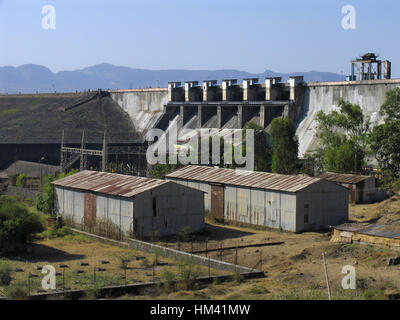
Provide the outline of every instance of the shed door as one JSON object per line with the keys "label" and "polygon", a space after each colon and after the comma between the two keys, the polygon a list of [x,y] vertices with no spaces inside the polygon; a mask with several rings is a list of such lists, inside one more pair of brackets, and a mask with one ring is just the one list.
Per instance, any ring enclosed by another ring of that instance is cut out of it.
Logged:
{"label": "shed door", "polygon": [[85,193],[84,199],[85,201],[84,216],[84,220],[85,226],[89,227],[93,227],[95,225],[96,217],[96,195],[93,193]]}
{"label": "shed door", "polygon": [[215,216],[215,217],[219,219],[223,219],[224,217],[224,187],[220,185],[211,185],[211,211]]}

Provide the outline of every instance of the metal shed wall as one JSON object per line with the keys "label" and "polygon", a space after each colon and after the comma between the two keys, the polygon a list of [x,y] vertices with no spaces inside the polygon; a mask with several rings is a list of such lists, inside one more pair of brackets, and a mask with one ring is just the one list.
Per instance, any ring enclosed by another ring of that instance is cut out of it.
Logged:
{"label": "metal shed wall", "polygon": [[[348,190],[341,186],[324,180],[321,181],[302,190],[297,193],[297,217],[296,228],[298,232],[324,229],[333,226],[340,224],[348,220],[348,205],[349,201],[348,194]],[[308,215],[308,224],[305,220],[305,215]]]}
{"label": "metal shed wall", "polygon": [[55,202],[55,211],[64,216],[68,216],[72,218],[75,223],[79,224],[83,224],[84,214],[84,192],[78,190],[74,190],[57,186],[55,186],[55,193],[56,197]]}
{"label": "metal shed wall", "polygon": [[173,235],[178,233],[185,227],[190,227],[192,231],[197,232],[204,230],[204,199],[203,192],[195,189],[187,188],[179,184],[171,183],[172,184],[163,185],[154,189],[147,191],[135,196],[134,207],[134,213],[137,235],[140,237],[147,237],[152,236],[154,230],[158,235]]}
{"label": "metal shed wall", "polygon": [[296,195],[287,193],[254,189],[232,186],[225,186],[225,219],[245,223],[276,228],[281,228],[290,231],[296,231],[296,220],[295,216],[296,210]]}
{"label": "metal shed wall", "polygon": [[210,211],[211,209],[211,188],[210,184],[201,182],[193,181],[189,181],[171,178],[166,178],[166,180],[175,182],[176,183],[196,189],[204,192],[204,206],[205,210]]}
{"label": "metal shed wall", "polygon": [[96,217],[111,221],[118,226],[123,232],[127,232],[131,233],[133,224],[133,215],[134,201],[133,199],[125,198],[102,194],[96,194]]}

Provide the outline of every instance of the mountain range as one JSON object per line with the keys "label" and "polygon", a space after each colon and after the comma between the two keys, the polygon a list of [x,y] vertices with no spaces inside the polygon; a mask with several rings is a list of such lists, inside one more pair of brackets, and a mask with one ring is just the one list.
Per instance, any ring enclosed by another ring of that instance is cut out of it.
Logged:
{"label": "mountain range", "polygon": [[209,80],[236,79],[240,81],[244,78],[259,78],[261,82],[265,77],[282,77],[285,82],[290,76],[297,75],[303,75],[306,82],[315,81],[323,82],[326,81],[339,81],[344,80],[344,76],[339,74],[328,72],[311,71],[307,72],[279,73],[267,70],[259,74],[230,69],[220,70],[159,70],[137,69],[128,67],[118,66],[106,63],[102,63],[93,66],[78,70],[70,71],[62,71],[54,73],[49,69],[43,66],[32,64],[26,64],[18,67],[8,66],[0,67],[0,93],[24,93],[47,92],[67,92],[102,89],[119,89],[159,87],[167,87],[168,82],[172,81],[176,81]]}

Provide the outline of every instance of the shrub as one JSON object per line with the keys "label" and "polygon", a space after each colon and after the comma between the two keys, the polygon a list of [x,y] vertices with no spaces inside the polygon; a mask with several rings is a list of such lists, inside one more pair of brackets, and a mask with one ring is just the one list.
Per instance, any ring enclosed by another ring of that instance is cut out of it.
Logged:
{"label": "shrub", "polygon": [[69,235],[73,234],[72,230],[68,227],[66,226],[60,227],[62,228],[57,228],[57,226],[52,226],[49,230],[44,233],[46,237],[50,239],[57,238],[62,238],[68,235]]}
{"label": "shrub", "polygon": [[235,270],[232,276],[232,278],[235,282],[239,284],[243,282],[244,278],[242,274],[239,271]]}
{"label": "shrub", "polygon": [[30,213],[25,205],[17,201],[16,198],[8,196],[0,196],[0,251],[5,253],[20,250],[25,250],[27,244],[33,241],[35,235],[43,231],[44,229],[43,225],[40,220],[40,217],[36,214]]}
{"label": "shrub", "polygon": [[191,227],[187,226],[186,226],[182,228],[180,232],[181,238],[184,242],[186,242],[190,241],[191,237],[192,231]]}
{"label": "shrub", "polygon": [[25,188],[27,183],[27,176],[25,174],[21,174],[17,176],[16,181],[16,186],[20,188]]}
{"label": "shrub", "polygon": [[112,223],[111,219],[102,218],[101,217],[96,219],[93,232],[99,235],[107,237],[116,240],[121,240],[123,237],[123,233],[119,226],[113,222]]}
{"label": "shrub", "polygon": [[196,282],[197,275],[195,271],[194,270],[194,266],[193,259],[188,257],[184,258],[178,262],[178,268],[179,270],[178,277],[184,287],[183,289],[188,290],[193,289]]}
{"label": "shrub", "polygon": [[175,283],[176,278],[175,274],[167,269],[168,268],[163,268],[160,277],[161,281],[161,285],[162,283],[164,289],[167,291],[173,290],[174,286],[174,281]]}
{"label": "shrub", "polygon": [[12,279],[11,275],[12,271],[11,267],[8,263],[4,262],[0,262],[0,285],[4,286],[8,286],[10,283]]}
{"label": "shrub", "polygon": [[12,286],[8,288],[7,287],[6,294],[7,298],[14,300],[20,300],[25,299],[28,297],[28,293],[26,289],[24,287],[20,286]]}

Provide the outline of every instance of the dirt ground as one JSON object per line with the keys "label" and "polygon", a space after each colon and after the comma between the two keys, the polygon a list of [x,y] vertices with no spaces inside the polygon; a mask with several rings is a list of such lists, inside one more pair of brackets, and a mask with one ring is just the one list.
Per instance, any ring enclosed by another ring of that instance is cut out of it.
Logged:
{"label": "dirt ground", "polygon": [[388,224],[400,226],[400,196],[394,196],[380,203],[357,205],[350,205],[349,210],[350,220],[360,222],[368,222],[380,224]]}
{"label": "dirt ground", "polygon": [[[153,281],[153,269],[152,265],[156,255],[110,245],[93,240],[81,235],[74,234],[61,238],[50,239],[39,241],[32,245],[29,252],[20,256],[10,256],[6,258],[0,258],[0,263],[5,262],[11,265],[13,270],[22,268],[23,272],[12,272],[13,279],[9,287],[20,287],[28,291],[28,273],[38,276],[30,279],[30,293],[37,293],[42,292],[41,281],[44,276],[36,267],[50,265],[54,266],[57,273],[57,289],[82,289],[93,287],[95,283],[98,287],[110,285],[123,285],[125,281],[125,270],[121,268],[121,258],[131,260],[126,271],[127,284]],[[160,279],[163,269],[177,274],[179,273],[179,264],[175,260],[157,256],[158,263],[154,269],[154,277],[155,281]],[[208,268],[200,266],[195,266],[197,274],[204,276],[208,275]],[[227,274],[227,272],[211,269],[211,275]],[[0,287],[0,295],[6,293],[8,287]],[[63,269],[60,264],[68,265],[64,272],[64,284],[62,278]],[[81,266],[82,262],[88,263],[88,266]],[[96,282],[94,282],[94,274],[96,274]],[[99,272],[98,268],[105,269]],[[78,274],[78,270],[84,271]],[[108,262],[104,265],[102,261]],[[136,260],[137,256],[141,260]]]}
{"label": "dirt ground", "polygon": [[[246,228],[208,223],[206,233],[196,236],[193,242],[193,251],[205,250],[205,240],[208,239],[207,249],[223,247],[236,246],[259,243],[284,242],[283,244],[271,246],[243,248],[238,250],[238,264],[263,270],[267,278],[247,281],[240,283],[225,283],[206,287],[196,291],[183,291],[156,296],[129,297],[144,299],[255,299],[328,299],[322,256],[322,252],[326,252],[329,279],[334,299],[385,299],[394,294],[400,294],[400,266],[387,267],[387,257],[397,257],[400,253],[390,249],[358,244],[343,245],[330,242],[330,232],[310,232],[299,234],[271,230],[263,231]],[[396,211],[400,201],[396,198],[387,200],[379,204],[353,206],[350,211],[352,219],[357,215],[363,215],[363,221],[371,221],[371,218],[381,220],[387,219],[386,214],[400,215]],[[356,271],[357,290],[344,290],[341,285],[343,277],[342,270],[347,265],[354,266]],[[224,251],[222,257],[223,261],[234,262],[236,253],[234,249]],[[185,250],[190,252],[192,248],[191,242],[179,245]],[[217,259],[222,258],[218,252],[209,252],[210,257]],[[178,247],[176,241],[169,240],[166,245],[173,247]],[[380,216],[380,209],[389,210]]]}
{"label": "dirt ground", "polygon": [[[197,286],[195,290],[160,290],[137,296],[125,296],[120,299],[220,299],[229,300],[252,299],[327,299],[328,297],[322,258],[322,252],[326,253],[328,272],[333,299],[386,299],[400,296],[400,266],[387,266],[387,258],[400,255],[399,251],[359,244],[338,244],[330,241],[330,232],[310,232],[298,234],[276,230],[255,230],[251,228],[216,224],[208,222],[205,233],[195,236],[193,242],[178,242],[175,237],[157,242],[172,248],[179,248],[188,252],[205,250],[206,238],[208,250],[223,247],[233,247],[259,243],[284,242],[279,245],[243,248],[238,249],[237,263],[252,268],[261,269],[265,272],[266,278],[242,281],[238,278],[234,281]],[[154,257],[140,252],[112,246],[86,239],[81,236],[76,236],[71,239],[61,239],[45,240],[36,244],[31,256],[11,258],[13,266],[31,270],[37,265],[64,263],[70,265],[68,286],[72,287],[78,276],[72,272],[84,268],[79,266],[79,262],[88,262],[90,267],[77,286],[93,281],[92,268],[97,265],[108,269],[99,281],[109,284],[122,282],[123,271],[118,267],[119,257],[128,255],[145,256],[150,263]],[[400,197],[396,197],[377,204],[350,206],[350,219],[354,221],[364,221],[377,222],[397,218],[400,207]],[[152,280],[152,268],[143,269],[140,261],[135,261],[130,266],[128,273],[129,283]],[[344,290],[341,285],[343,277],[342,268],[349,265],[356,269],[357,290]],[[235,263],[236,249],[223,250],[222,258],[218,251],[207,253],[213,258]],[[26,283],[26,272],[22,274],[15,274],[15,283]],[[176,261],[160,258],[169,266],[176,271]],[[111,263],[107,265],[99,264],[99,260],[107,260]],[[157,270],[157,279],[162,271],[161,265]],[[214,270],[212,274],[221,274]],[[61,277],[57,277],[60,286]]]}

